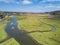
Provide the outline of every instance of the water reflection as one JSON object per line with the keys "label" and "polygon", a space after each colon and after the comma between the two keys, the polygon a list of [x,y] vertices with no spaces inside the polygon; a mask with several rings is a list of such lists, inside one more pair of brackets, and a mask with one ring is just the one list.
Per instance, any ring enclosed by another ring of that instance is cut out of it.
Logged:
{"label": "water reflection", "polygon": [[12,37],[18,42],[22,45],[42,45],[40,44],[35,40],[31,37],[29,36],[27,32],[23,30],[19,30],[18,28],[18,24],[16,18],[15,16],[14,19],[13,17],[9,23],[7,23],[5,30],[5,31],[8,35]]}

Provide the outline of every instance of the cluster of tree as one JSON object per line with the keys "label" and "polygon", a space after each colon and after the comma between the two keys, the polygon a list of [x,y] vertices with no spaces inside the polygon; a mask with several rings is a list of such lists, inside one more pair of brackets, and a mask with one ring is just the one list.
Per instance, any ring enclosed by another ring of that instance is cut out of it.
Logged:
{"label": "cluster of tree", "polygon": [[54,11],[50,12],[46,12],[47,14],[56,15],[60,15],[60,11]]}
{"label": "cluster of tree", "polygon": [[4,18],[4,15],[0,15],[0,19]]}
{"label": "cluster of tree", "polygon": [[60,15],[60,11],[52,11],[54,12],[50,12],[50,14],[55,15]]}

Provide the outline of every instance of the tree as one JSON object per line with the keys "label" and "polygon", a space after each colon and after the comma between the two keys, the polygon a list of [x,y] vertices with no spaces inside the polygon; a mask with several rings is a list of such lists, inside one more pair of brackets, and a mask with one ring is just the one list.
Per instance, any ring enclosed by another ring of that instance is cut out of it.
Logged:
{"label": "tree", "polygon": [[4,16],[2,15],[0,15],[0,19],[4,18]]}

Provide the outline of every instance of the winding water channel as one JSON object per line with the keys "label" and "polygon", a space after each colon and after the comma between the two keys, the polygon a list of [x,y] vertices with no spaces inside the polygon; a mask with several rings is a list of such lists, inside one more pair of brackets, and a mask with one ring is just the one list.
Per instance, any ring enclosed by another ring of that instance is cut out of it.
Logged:
{"label": "winding water channel", "polygon": [[30,36],[28,34],[26,31],[19,29],[18,28],[18,24],[15,16],[14,18],[12,18],[10,22],[8,22],[6,26],[5,31],[8,35],[12,37],[21,45],[42,45],[39,43],[34,39]]}
{"label": "winding water channel", "polygon": [[1,43],[5,41],[12,37],[18,42],[22,45],[42,45],[39,43],[31,37],[27,34],[29,33],[40,32],[55,32],[56,31],[56,27],[52,25],[48,24],[41,21],[39,22],[42,22],[42,23],[52,27],[51,30],[47,31],[48,30],[44,31],[36,30],[35,31],[27,32],[23,30],[18,29],[18,24],[16,18],[16,17],[13,18],[9,21],[11,22],[8,22],[6,26],[5,31],[6,32],[8,36],[11,36],[9,37],[8,38],[8,39],[3,40]]}
{"label": "winding water channel", "polygon": [[40,20],[39,20],[41,23],[47,25],[51,27],[51,30],[47,30],[43,31],[37,30],[29,32],[28,33],[40,32],[55,32],[56,31],[56,27],[54,25],[48,24],[44,22],[43,22]]}

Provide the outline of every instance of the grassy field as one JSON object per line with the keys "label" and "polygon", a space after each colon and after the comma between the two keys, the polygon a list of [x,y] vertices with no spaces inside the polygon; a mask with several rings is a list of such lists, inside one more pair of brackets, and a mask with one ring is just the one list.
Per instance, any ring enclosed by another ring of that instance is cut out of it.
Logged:
{"label": "grassy field", "polygon": [[[23,16],[17,16],[17,20],[19,29],[25,30],[25,31],[29,32],[37,30],[43,31],[47,31],[51,30],[52,27],[48,25],[41,23],[43,22],[54,26],[56,27],[56,31],[52,32],[40,32],[28,33],[30,36],[40,43],[44,45],[59,45],[60,43],[60,20],[59,22],[60,18],[46,19],[48,18],[41,18],[40,16],[36,15],[31,15],[25,16],[21,15]],[[4,30],[6,23],[2,24],[4,23],[0,23],[0,40],[3,40],[7,35]],[[5,42],[1,44],[0,45],[21,45],[19,43],[12,38],[10,39]],[[41,21],[42,21],[42,22],[41,22]]]}
{"label": "grassy field", "polygon": [[[5,27],[7,23],[7,21],[8,23],[11,17],[10,17],[8,18],[7,19],[7,20],[0,22],[0,41],[4,39],[8,36],[5,31]],[[0,43],[0,45],[19,45],[19,43],[12,38],[2,43]]]}

